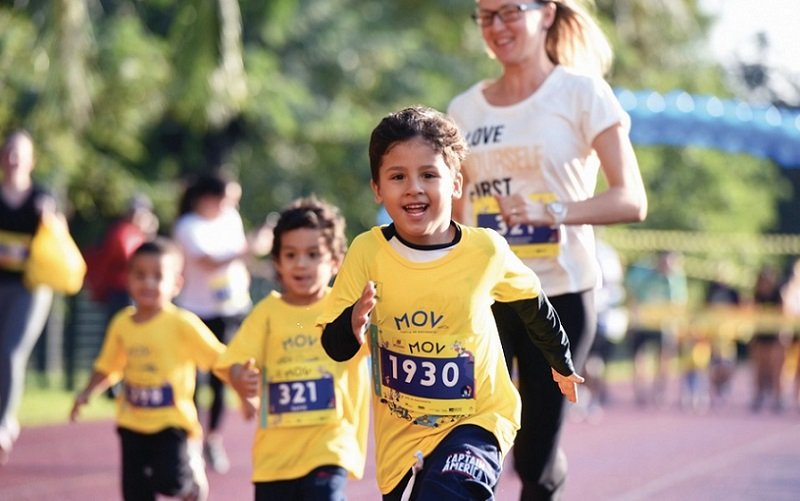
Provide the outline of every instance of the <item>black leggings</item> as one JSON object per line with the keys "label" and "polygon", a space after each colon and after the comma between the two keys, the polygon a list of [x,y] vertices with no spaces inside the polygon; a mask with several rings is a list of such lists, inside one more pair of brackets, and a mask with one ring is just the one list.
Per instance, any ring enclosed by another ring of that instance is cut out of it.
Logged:
{"label": "black leggings", "polygon": [[[553,499],[562,495],[566,476],[566,459],[559,446],[560,435],[568,403],[553,380],[550,367],[541,352],[529,339],[525,332],[525,328],[516,312],[504,303],[495,303],[493,309],[508,366],[511,372],[513,358],[517,359],[518,382],[522,403],[522,425],[517,435],[513,452],[515,470],[523,481],[522,500]],[[571,293],[549,298],[559,317],[570,341],[572,357],[577,372],[581,373],[596,331],[596,314],[593,289],[580,293]]]}
{"label": "black leggings", "polygon": [[[208,378],[208,384],[212,391],[213,396],[209,412],[208,432],[213,432],[219,429],[224,411],[225,405],[225,383],[209,371]],[[242,315],[235,316],[224,316],[208,318],[204,318],[203,321],[209,328],[219,341],[225,344],[231,339],[241,324],[243,319]],[[195,403],[197,403],[197,389],[195,392]]]}

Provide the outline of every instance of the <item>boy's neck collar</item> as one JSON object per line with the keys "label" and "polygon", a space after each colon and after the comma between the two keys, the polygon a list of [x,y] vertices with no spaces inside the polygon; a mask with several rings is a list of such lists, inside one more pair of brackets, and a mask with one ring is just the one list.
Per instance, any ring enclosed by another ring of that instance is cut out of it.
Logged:
{"label": "boy's neck collar", "polygon": [[453,240],[447,243],[428,245],[421,245],[412,243],[402,238],[396,230],[394,223],[391,223],[381,229],[384,238],[388,241],[392,238],[396,238],[404,245],[412,249],[423,251],[429,251],[445,249],[453,246],[460,242],[462,235],[461,227],[455,222],[451,220],[450,224],[455,230],[455,234]]}

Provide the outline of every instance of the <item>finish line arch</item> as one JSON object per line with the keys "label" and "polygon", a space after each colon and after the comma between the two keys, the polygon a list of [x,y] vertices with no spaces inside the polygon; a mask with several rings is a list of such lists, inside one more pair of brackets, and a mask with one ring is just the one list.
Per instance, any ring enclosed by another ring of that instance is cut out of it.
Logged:
{"label": "finish line arch", "polygon": [[768,105],[762,106],[736,100],[725,100],[714,96],[694,95],[678,90],[663,94],[649,90],[635,91],[615,87],[614,92],[622,105],[632,118],[630,136],[633,144],[648,145],[696,146],[734,153],[744,153],[771,160],[783,168],[800,168],[800,111]]}

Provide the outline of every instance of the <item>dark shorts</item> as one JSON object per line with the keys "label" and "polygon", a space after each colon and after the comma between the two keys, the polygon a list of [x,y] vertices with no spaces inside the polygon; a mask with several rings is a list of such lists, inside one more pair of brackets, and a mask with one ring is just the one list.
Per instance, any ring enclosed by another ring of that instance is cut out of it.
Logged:
{"label": "dark shorts", "polygon": [[122,478],[123,496],[125,500],[156,500],[155,493],[177,497],[185,497],[199,488],[192,466],[186,431],[178,428],[168,428],[152,434],[139,433],[119,426],[117,430],[121,440],[122,462]]}
{"label": "dark shorts", "polygon": [[[488,500],[493,500],[496,487],[502,470],[502,462],[500,450],[497,440],[493,434],[483,428],[473,425],[463,425],[453,429],[424,460],[422,469],[413,476],[414,481],[410,499],[415,501]],[[383,496],[383,501],[399,501],[412,478],[410,470],[397,486],[389,493]]]}
{"label": "dark shorts", "polygon": [[328,465],[316,468],[303,477],[287,480],[254,483],[255,489],[255,501],[262,501],[282,500],[287,501],[346,501],[346,488],[348,473],[343,467]]}

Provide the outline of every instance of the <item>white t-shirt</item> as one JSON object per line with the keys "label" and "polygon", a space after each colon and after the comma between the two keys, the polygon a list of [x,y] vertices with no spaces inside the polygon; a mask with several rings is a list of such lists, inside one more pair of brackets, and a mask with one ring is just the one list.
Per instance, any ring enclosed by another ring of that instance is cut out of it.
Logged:
{"label": "white t-shirt", "polygon": [[614,124],[621,123],[628,129],[629,119],[605,80],[580,74],[561,66],[557,66],[537,91],[521,102],[508,106],[493,106],[486,101],[482,91],[489,82],[479,82],[451,101],[448,112],[464,133],[470,148],[470,153],[463,166],[469,183],[464,187],[468,224],[493,227],[505,235],[516,252],[540,277],[545,292],[551,296],[588,290],[596,286],[599,280],[592,225],[564,225],[557,229],[524,227],[504,228],[492,205],[494,196],[520,193],[543,202],[558,200],[566,202],[583,200],[592,197],[595,191],[600,163],[591,145],[597,135]]}
{"label": "white t-shirt", "polygon": [[245,264],[241,259],[235,259],[225,265],[212,270],[202,266],[198,260],[204,256],[209,256],[215,259],[224,260],[238,254],[246,244],[246,238],[241,217],[235,209],[230,208],[214,219],[206,219],[192,213],[187,214],[178,219],[174,229],[174,238],[183,250],[185,258],[183,290],[176,299],[176,303],[203,318],[234,315],[245,313],[249,310],[252,304],[249,292],[250,276]]}

